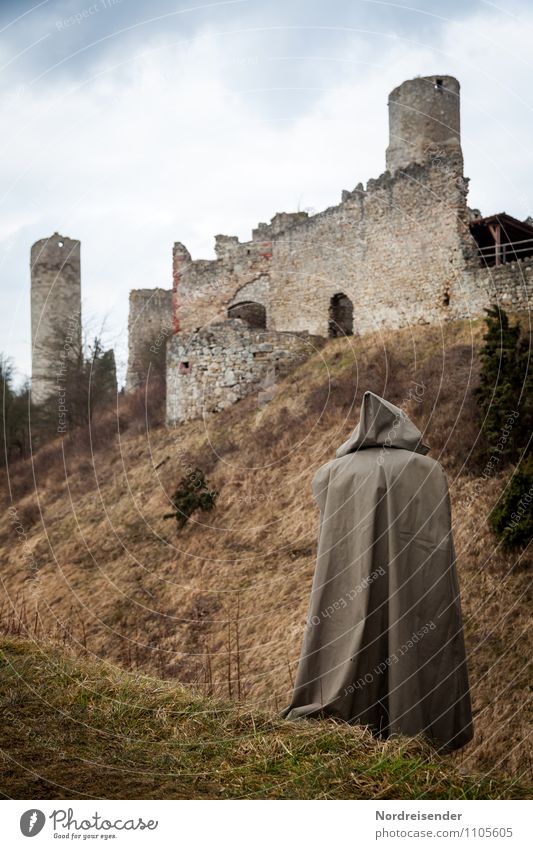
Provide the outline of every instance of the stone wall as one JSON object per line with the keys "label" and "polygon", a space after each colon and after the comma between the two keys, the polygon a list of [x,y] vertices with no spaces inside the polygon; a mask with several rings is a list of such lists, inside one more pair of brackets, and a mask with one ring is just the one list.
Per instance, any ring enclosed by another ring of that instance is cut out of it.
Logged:
{"label": "stone wall", "polygon": [[252,392],[259,392],[259,402],[270,399],[275,392],[275,380],[314,351],[314,340],[305,335],[251,329],[243,320],[231,319],[204,327],[193,333],[178,333],[169,340],[167,350],[167,423],[172,425],[224,409]]}
{"label": "stone wall", "polygon": [[81,345],[81,288],[80,265],[80,242],[55,233],[50,237],[39,240],[31,247],[31,319],[32,341],[32,370],[31,395],[33,403],[40,404],[58,392],[58,387],[63,385],[70,364],[79,353]]}
{"label": "stone wall", "polygon": [[143,386],[149,374],[152,380],[159,378],[164,379],[166,346],[167,339],[172,333],[172,291],[159,288],[151,289],[131,290],[129,301],[128,334],[128,363],[126,379],[126,392],[132,392]]}
{"label": "stone wall", "polygon": [[273,243],[273,255],[270,268],[270,325],[278,330],[307,330],[313,334],[328,336],[331,299],[342,293],[353,302],[353,331],[359,333],[389,327],[445,320],[461,311],[461,282],[465,264],[465,247],[469,240],[466,199],[466,184],[457,163],[429,162],[423,165],[414,164],[392,176],[386,171],[379,179],[369,181],[366,190],[360,185],[353,192],[345,193],[343,202],[290,229]]}
{"label": "stone wall", "polygon": [[[242,243],[234,236],[216,236],[216,261],[194,261],[181,242],[174,246],[174,329],[190,331],[227,317],[228,307],[243,299],[255,301],[266,306],[266,327],[277,330],[302,330],[328,336],[331,298],[342,294],[351,298],[354,308],[354,333],[385,325],[396,327],[410,321],[437,321],[453,316],[460,307],[461,287],[455,284],[462,273],[469,248],[468,216],[460,137],[459,82],[447,75],[416,78],[402,83],[389,97],[389,144],[386,157],[388,169],[381,177],[342,193],[341,203],[309,218],[307,212],[277,213],[269,224],[261,223],[252,232],[252,240]],[[264,281],[261,293],[255,293],[256,281]]]}
{"label": "stone wall", "polygon": [[232,299],[228,302],[228,307],[236,306],[241,303],[252,302],[261,304],[268,310],[269,296],[269,279],[268,275],[264,274],[239,287],[236,291]]}
{"label": "stone wall", "polygon": [[263,292],[268,286],[268,274],[272,251],[272,239],[259,239],[241,244],[236,237],[217,236],[215,246],[216,260],[191,260],[189,252],[181,243],[175,243],[173,254],[173,324],[175,332],[196,330],[213,321],[220,321],[226,319],[228,306],[238,296],[238,292],[245,286],[253,287],[259,281]]}
{"label": "stone wall", "polygon": [[420,165],[414,164],[393,176],[387,171],[379,178],[344,194],[341,203],[318,214],[286,221],[286,229],[270,233],[270,241],[240,243],[232,237],[223,242],[217,236],[217,259],[194,261],[179,242],[174,250],[174,326],[181,331],[193,331],[213,321],[225,320],[232,305],[251,300],[266,306],[266,327],[273,330],[293,330],[328,336],[331,298],[341,293],[348,296],[354,304],[354,332],[363,332],[384,325],[396,327],[411,321],[435,321],[455,316],[462,289],[456,285],[465,267],[465,254],[469,241],[465,182],[458,161],[435,159]]}
{"label": "stone wall", "polygon": [[513,312],[530,311],[533,304],[533,256],[525,259],[507,263],[498,267],[482,267],[471,263],[469,268],[465,271],[463,279],[464,295],[464,302],[468,309],[464,316],[479,315],[489,305],[497,303],[504,309]]}

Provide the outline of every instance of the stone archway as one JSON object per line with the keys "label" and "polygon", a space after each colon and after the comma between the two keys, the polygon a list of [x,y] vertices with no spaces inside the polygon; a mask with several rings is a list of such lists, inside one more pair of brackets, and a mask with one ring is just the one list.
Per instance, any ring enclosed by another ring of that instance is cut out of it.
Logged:
{"label": "stone archway", "polygon": [[349,297],[342,292],[334,294],[330,300],[329,313],[328,334],[330,338],[353,335],[353,304]]}
{"label": "stone archway", "polygon": [[246,322],[250,327],[264,329],[266,328],[266,309],[263,304],[253,301],[242,301],[228,307],[228,318],[238,318]]}

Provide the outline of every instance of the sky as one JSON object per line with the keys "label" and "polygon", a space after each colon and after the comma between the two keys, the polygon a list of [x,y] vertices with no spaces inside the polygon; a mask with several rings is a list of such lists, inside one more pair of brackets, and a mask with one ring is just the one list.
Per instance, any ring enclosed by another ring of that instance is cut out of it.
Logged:
{"label": "sky", "polygon": [[470,179],[469,205],[487,214],[505,211],[521,219],[533,214],[533,93],[532,80],[533,4],[528,0],[455,0],[392,2],[373,0],[227,0],[220,2],[153,0],[0,0],[0,107],[2,118],[0,169],[0,352],[12,359],[20,382],[31,373],[30,288],[29,254],[32,243],[55,232],[81,240],[83,316],[90,331],[101,332],[107,344],[115,348],[121,378],[126,368],[128,292],[134,288],[171,287],[172,244],[181,240],[196,258],[214,258],[214,234],[222,233],[249,240],[252,228],[280,211],[318,211],[340,201],[340,193],[385,171],[388,93],[405,79],[428,74],[453,74],[461,82],[461,120],[465,173]]}

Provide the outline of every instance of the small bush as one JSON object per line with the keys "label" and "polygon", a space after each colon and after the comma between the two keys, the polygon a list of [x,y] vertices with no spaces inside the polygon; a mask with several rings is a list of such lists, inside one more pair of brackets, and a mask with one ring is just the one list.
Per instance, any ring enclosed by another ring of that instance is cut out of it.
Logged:
{"label": "small bush", "polygon": [[526,546],[533,538],[533,455],[529,455],[515,470],[502,497],[492,511],[489,517],[489,525],[504,547],[508,549],[520,546]]}
{"label": "small bush", "polygon": [[210,490],[205,480],[204,472],[200,468],[196,468],[181,479],[171,501],[175,509],[172,513],[165,514],[163,518],[176,518],[178,530],[184,527],[191,515],[198,510],[209,511],[214,508],[218,494],[215,490]]}

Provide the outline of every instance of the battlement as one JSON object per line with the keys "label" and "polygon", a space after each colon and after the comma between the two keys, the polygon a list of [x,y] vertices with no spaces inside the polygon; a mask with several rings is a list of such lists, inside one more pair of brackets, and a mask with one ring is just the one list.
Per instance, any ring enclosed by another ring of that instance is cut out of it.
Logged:
{"label": "battlement", "polygon": [[436,76],[419,77],[404,82],[390,93],[388,102],[389,116],[389,145],[386,152],[387,169],[392,173],[414,162],[423,163],[429,155],[434,156],[439,153],[442,158],[456,158],[462,164],[462,156],[460,138],[460,86],[458,80],[449,75],[434,75]]}
{"label": "battlement", "polygon": [[80,253],[81,245],[80,241],[63,236],[56,232],[49,237],[41,239],[34,243],[31,248],[30,261],[32,267],[41,266],[45,266],[61,268],[63,266],[68,265],[80,268]]}

